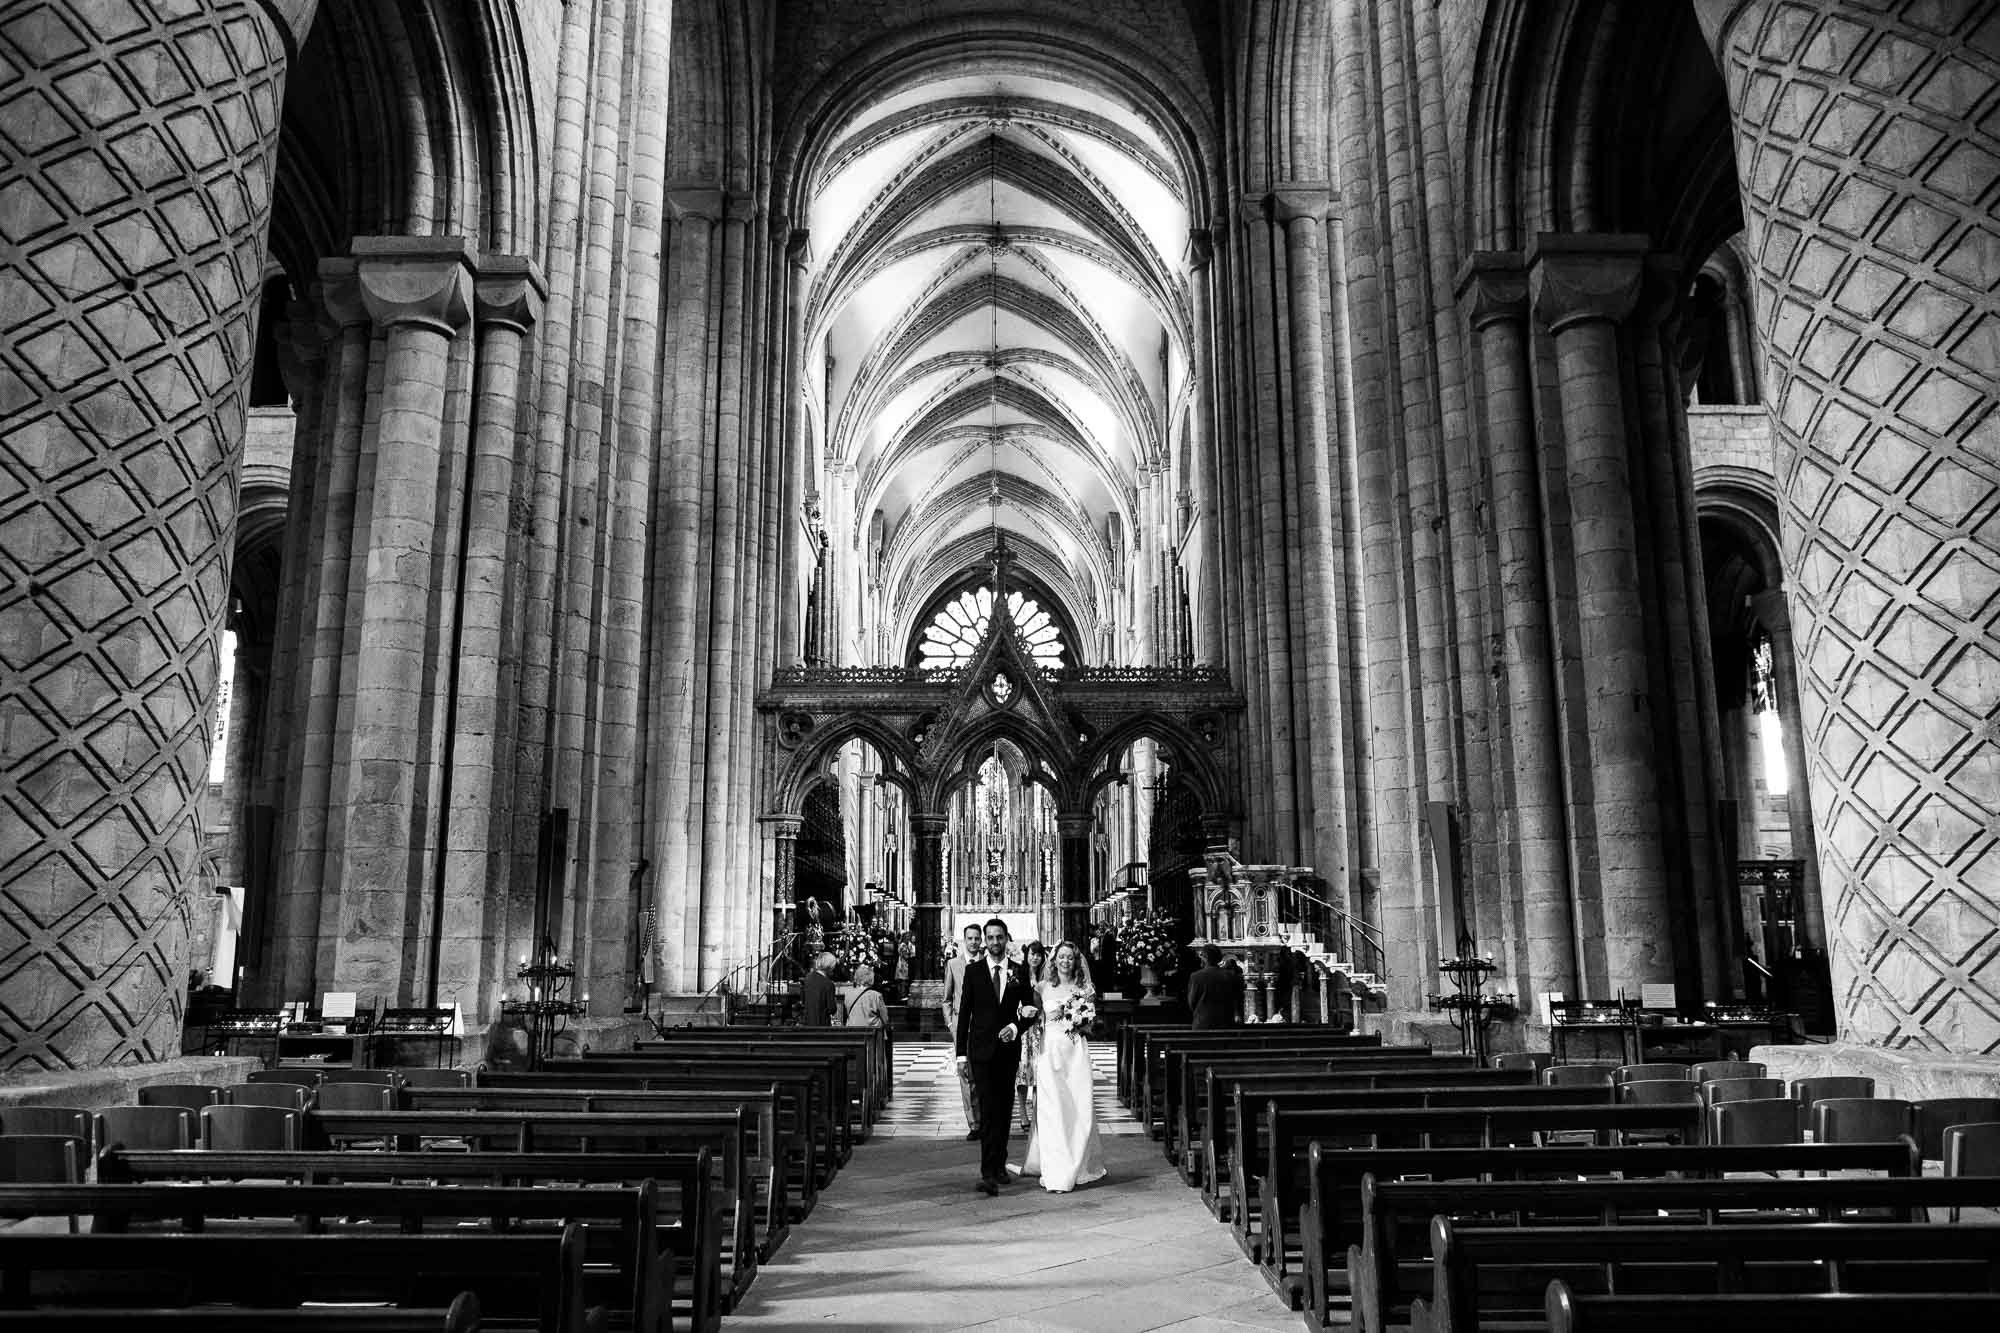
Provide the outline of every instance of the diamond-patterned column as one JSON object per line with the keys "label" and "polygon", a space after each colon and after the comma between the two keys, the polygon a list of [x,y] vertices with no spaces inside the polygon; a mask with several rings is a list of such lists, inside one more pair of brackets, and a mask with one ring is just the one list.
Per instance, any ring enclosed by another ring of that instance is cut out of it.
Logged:
{"label": "diamond-patterned column", "polygon": [[177,1055],[189,922],[188,884],[195,876],[220,628],[225,614],[254,310],[262,274],[287,37],[252,0],[186,0],[174,5],[11,6],[0,35],[0,423],[0,1067],[90,1067]]}
{"label": "diamond-patterned column", "polygon": [[1783,542],[1833,974],[1843,1034],[1873,1043],[1975,1053],[2000,1051],[2000,416],[2000,222],[2000,18],[1989,5],[1836,2],[1811,5],[1698,0],[1697,11],[1726,80],[1771,389]]}

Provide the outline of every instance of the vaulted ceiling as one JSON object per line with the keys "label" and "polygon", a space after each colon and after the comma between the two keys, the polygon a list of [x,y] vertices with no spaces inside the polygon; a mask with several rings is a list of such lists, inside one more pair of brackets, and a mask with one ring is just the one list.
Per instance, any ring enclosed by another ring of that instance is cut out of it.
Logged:
{"label": "vaulted ceiling", "polygon": [[918,609],[989,547],[993,528],[1004,532],[1027,570],[1084,626],[1102,617],[1117,576],[1112,546],[1137,530],[1136,492],[1143,470],[1165,465],[1173,417],[1186,390],[1188,319],[1183,271],[1189,194],[1164,136],[1122,97],[1026,68],[955,76],[900,87],[852,117],[832,143],[810,194],[811,277],[806,315],[806,386],[815,437],[829,466],[850,468],[855,546],[880,513],[882,614],[905,636]]}

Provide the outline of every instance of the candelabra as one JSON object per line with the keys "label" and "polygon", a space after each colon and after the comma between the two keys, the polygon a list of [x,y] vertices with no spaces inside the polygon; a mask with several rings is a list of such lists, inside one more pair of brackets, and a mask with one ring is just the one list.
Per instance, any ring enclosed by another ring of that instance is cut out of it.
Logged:
{"label": "candelabra", "polygon": [[556,1040],[567,1028],[571,1018],[584,1012],[589,996],[584,992],[576,1002],[565,997],[575,980],[575,968],[560,962],[553,941],[546,939],[533,958],[523,953],[517,971],[517,978],[527,986],[526,999],[505,1001],[501,1006],[503,1017],[520,1021],[528,1037],[528,1062],[530,1068],[540,1068],[553,1054]]}
{"label": "candelabra", "polygon": [[1453,989],[1450,993],[1434,993],[1429,998],[1430,1006],[1445,1013],[1460,1037],[1461,1054],[1472,1055],[1480,1068],[1487,1064],[1486,1026],[1496,1019],[1511,1017],[1515,1010],[1516,998],[1513,994],[1488,992],[1484,988],[1488,977],[1498,969],[1490,955],[1482,957],[1472,954],[1469,941],[1461,941],[1459,955],[1442,963],[1440,970]]}

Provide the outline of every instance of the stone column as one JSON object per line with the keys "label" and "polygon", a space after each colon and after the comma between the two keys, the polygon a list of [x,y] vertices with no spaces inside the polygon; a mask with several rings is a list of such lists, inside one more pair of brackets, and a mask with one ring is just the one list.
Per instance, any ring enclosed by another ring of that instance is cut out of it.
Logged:
{"label": "stone column", "polygon": [[781,377],[785,430],[780,448],[781,488],[778,515],[776,549],[767,554],[779,562],[777,651],[780,664],[793,666],[806,660],[806,645],[801,630],[804,608],[799,558],[805,544],[799,540],[805,475],[810,448],[803,401],[804,313],[810,286],[811,245],[807,229],[792,230],[786,248],[785,274],[789,282],[786,330],[780,352],[784,359]]}
{"label": "stone column", "polygon": [[[1586,798],[1594,823],[1605,974],[1601,984],[1633,990],[1645,982],[1672,978],[1674,934],[1662,848],[1656,751],[1631,488],[1630,445],[1623,391],[1619,324],[1632,312],[1640,291],[1646,240],[1640,236],[1541,235],[1528,262],[1534,306],[1555,340],[1567,485],[1591,786]],[[1586,908],[1578,926],[1587,932],[1592,924]]]}
{"label": "stone column", "polygon": [[771,910],[771,937],[774,942],[785,939],[792,933],[795,916],[796,857],[796,840],[803,824],[800,816],[776,815],[762,818],[771,833],[774,868]]}
{"label": "stone column", "polygon": [[0,216],[8,294],[0,312],[0,472],[0,496],[0,948],[0,1069],[90,1067],[178,1055],[199,831],[229,572],[255,308],[261,286],[286,59],[311,22],[311,4],[187,0],[171,7],[70,6],[15,13],[0,29]]}
{"label": "stone column", "polygon": [[1190,230],[1187,257],[1193,345],[1190,350],[1194,388],[1191,451],[1195,463],[1191,480],[1202,529],[1202,561],[1194,629],[1196,660],[1203,666],[1227,666],[1227,647],[1224,625],[1222,498],[1218,474],[1215,416],[1218,406],[1219,380],[1215,361],[1211,286],[1214,274],[1212,234],[1204,228]]}
{"label": "stone column", "polygon": [[450,342],[470,315],[471,257],[463,241],[422,238],[358,238],[355,245],[361,296],[384,339],[373,470],[361,604],[349,611],[358,627],[351,731],[347,735],[346,789],[334,793],[346,813],[345,837],[328,851],[329,882],[340,894],[331,988],[400,1000],[408,980],[408,928],[418,914],[411,898],[428,887],[422,871],[429,834],[417,819],[427,703],[424,681],[433,650],[434,557],[440,539],[440,485]]}
{"label": "stone column", "polygon": [[1080,945],[1088,939],[1089,932],[1091,835],[1094,824],[1093,815],[1085,813],[1057,813],[1056,822],[1060,844],[1061,884],[1059,919],[1062,938],[1078,941]]}
{"label": "stone column", "polygon": [[2000,131],[1983,106],[1999,76],[1987,6],[1883,7],[1842,0],[1811,7],[1701,0],[1695,6],[1727,85],[1772,407],[1785,581],[1797,647],[1797,676],[1835,993],[1843,1036],[1972,1054],[2000,1050],[2000,972],[1992,963],[1995,864],[2000,861],[2000,530],[1992,520],[2000,479],[1995,437],[2000,371],[1990,332],[2000,311],[1993,278],[2000,228],[1990,202]]}
{"label": "stone column", "polygon": [[517,473],[516,457],[529,339],[541,307],[543,288],[533,262],[521,257],[490,257],[482,260],[474,289],[477,369],[456,651],[457,674],[450,759],[447,838],[439,853],[443,860],[442,913],[438,929],[435,994],[440,1005],[459,999],[468,1011],[483,1010],[483,981],[505,977],[508,905],[505,892],[512,830],[513,756],[500,747],[510,728],[513,693],[502,690],[510,585],[514,582],[512,532],[517,503],[525,505],[529,487]]}
{"label": "stone column", "polygon": [[942,926],[944,907],[942,899],[942,843],[948,816],[939,813],[911,812],[909,819],[913,847],[911,869],[916,954],[912,974],[914,980],[935,981],[942,979]]}
{"label": "stone column", "polygon": [[1808,779],[1809,767],[1800,707],[1798,668],[1788,610],[1782,590],[1755,595],[1752,605],[1754,614],[1769,636],[1772,648],[1772,677],[1784,741],[1784,756],[1788,778],[1787,810],[1794,857],[1803,861],[1798,918],[1802,947],[1823,950],[1827,948],[1827,926],[1820,885],[1817,840],[1814,830]]}
{"label": "stone column", "polygon": [[[1533,1023],[1548,1020],[1532,1011],[1536,996],[1551,991],[1580,996],[1578,923],[1574,920],[1563,805],[1562,752],[1555,698],[1541,502],[1541,456],[1537,443],[1528,368],[1527,279],[1519,254],[1474,254],[1459,279],[1459,298],[1467,310],[1483,380],[1484,431],[1501,597],[1503,692],[1513,784],[1513,840],[1519,857],[1519,929],[1528,955],[1520,1007]],[[1600,919],[1594,915],[1588,934],[1598,958],[1593,983],[1601,984]]]}

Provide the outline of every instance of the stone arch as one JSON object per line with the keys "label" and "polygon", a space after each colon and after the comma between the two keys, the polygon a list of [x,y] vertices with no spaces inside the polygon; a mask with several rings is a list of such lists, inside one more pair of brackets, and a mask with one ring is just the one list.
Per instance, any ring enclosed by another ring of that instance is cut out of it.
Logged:
{"label": "stone arch", "polygon": [[919,762],[915,745],[880,717],[850,712],[814,725],[808,738],[793,750],[774,777],[767,809],[786,816],[801,814],[806,796],[826,779],[825,766],[842,745],[857,738],[870,744],[885,760],[883,779],[894,784],[915,802],[920,794],[911,776]]}
{"label": "stone arch", "polygon": [[1215,761],[1208,742],[1187,725],[1163,713],[1147,711],[1120,720],[1117,724],[1091,739],[1079,756],[1078,770],[1084,775],[1082,799],[1086,806],[1110,780],[1110,764],[1135,741],[1150,740],[1170,748],[1184,778],[1198,797],[1205,814],[1220,816],[1228,812],[1230,787],[1226,775]]}
{"label": "stone arch", "polygon": [[1006,739],[1049,776],[1060,808],[1077,808],[1073,802],[1079,794],[1075,770],[1066,762],[1060,738],[1049,735],[1036,721],[1013,710],[996,710],[954,734],[948,748],[938,755],[926,780],[918,809],[943,811],[949,793],[977,768],[972,759],[996,741]]}

